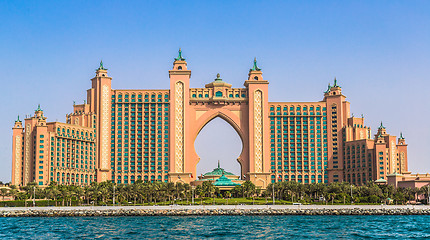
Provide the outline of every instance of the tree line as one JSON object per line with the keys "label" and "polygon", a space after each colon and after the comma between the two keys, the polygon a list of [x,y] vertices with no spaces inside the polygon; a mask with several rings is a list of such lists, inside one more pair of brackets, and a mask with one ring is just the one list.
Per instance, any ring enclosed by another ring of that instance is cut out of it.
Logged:
{"label": "tree line", "polygon": [[100,183],[92,182],[89,186],[66,185],[60,185],[53,181],[45,188],[41,188],[34,182],[22,187],[10,186],[10,189],[0,188],[1,197],[12,196],[17,200],[43,199],[52,201],[52,205],[71,206],[72,202],[79,205],[102,205],[121,204],[174,204],[178,202],[189,204],[192,199],[201,204],[205,198],[241,198],[264,199],[268,202],[273,199],[289,202],[314,203],[319,202],[335,204],[364,203],[385,203],[404,204],[410,201],[415,201],[419,195],[424,195],[428,200],[428,187],[416,188],[396,188],[390,185],[378,185],[372,182],[362,186],[355,186],[346,182],[325,184],[321,183],[303,184],[292,181],[271,183],[263,190],[255,186],[252,182],[248,181],[228,191],[222,191],[207,180],[201,185],[194,187],[186,183],[158,182],[148,182],[138,181],[132,184],[117,184],[108,181]]}

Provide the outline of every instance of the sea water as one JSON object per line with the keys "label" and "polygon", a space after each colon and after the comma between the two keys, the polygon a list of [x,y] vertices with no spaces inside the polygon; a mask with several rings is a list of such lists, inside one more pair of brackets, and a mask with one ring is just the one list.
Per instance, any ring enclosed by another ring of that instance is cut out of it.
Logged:
{"label": "sea water", "polygon": [[143,217],[54,217],[0,218],[0,239],[145,239],[302,239],[306,238],[315,239],[430,239],[430,216],[194,216],[174,217],[147,216]]}

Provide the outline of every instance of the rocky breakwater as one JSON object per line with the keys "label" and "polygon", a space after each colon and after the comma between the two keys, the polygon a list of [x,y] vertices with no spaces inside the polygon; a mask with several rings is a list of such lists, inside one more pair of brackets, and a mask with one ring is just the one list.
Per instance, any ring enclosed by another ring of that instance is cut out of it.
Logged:
{"label": "rocky breakwater", "polygon": [[182,208],[160,209],[129,208],[125,209],[121,208],[95,209],[63,209],[59,208],[53,209],[15,209],[11,208],[4,210],[0,210],[0,217],[75,217],[82,216],[86,217],[99,216],[196,216],[219,215],[430,215],[430,208],[385,208],[381,207],[369,208],[326,208],[309,208],[297,209],[287,208],[279,209],[267,207],[254,209],[240,208]]}

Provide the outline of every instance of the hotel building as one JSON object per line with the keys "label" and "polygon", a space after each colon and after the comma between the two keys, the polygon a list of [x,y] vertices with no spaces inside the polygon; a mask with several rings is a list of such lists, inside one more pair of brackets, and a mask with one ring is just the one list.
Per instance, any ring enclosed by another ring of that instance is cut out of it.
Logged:
{"label": "hotel building", "polygon": [[46,187],[52,180],[62,184],[88,185],[92,182],[112,181],[118,183],[130,184],[138,180],[147,181],[166,181],[192,183],[197,179],[196,166],[200,159],[194,148],[194,141],[203,127],[217,116],[224,119],[235,129],[242,141],[242,151],[237,160],[241,166],[241,179],[251,181],[263,188],[274,181],[295,181],[303,183],[324,183],[346,181],[359,185],[378,179],[386,179],[386,175],[407,173],[407,146],[402,135],[399,139],[386,133],[386,129],[381,124],[376,135],[372,138],[370,128],[364,125],[364,118],[350,117],[350,106],[335,79],[333,86],[329,85],[320,102],[268,102],[268,81],[264,79],[255,59],[243,88],[234,88],[218,76],[203,88],[190,88],[191,71],[187,69],[187,63],[179,50],[179,56],[174,59],[173,66],[169,71],[170,89],[162,90],[137,89],[131,90],[111,89],[111,78],[102,63],[91,80],[92,86],[87,92],[87,100],[82,104],[74,104],[72,113],[67,115],[66,123],[47,122],[40,105],[33,116],[29,116],[23,122],[18,118],[13,128],[12,184],[23,185],[33,182]]}

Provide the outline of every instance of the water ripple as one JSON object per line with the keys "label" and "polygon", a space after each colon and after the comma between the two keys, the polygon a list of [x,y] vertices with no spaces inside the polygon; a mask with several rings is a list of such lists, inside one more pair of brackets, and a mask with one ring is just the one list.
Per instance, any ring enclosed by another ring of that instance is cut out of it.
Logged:
{"label": "water ripple", "polygon": [[73,217],[51,218],[0,218],[0,239],[300,239],[305,238],[330,239],[430,239],[430,216],[200,216],[189,216],[187,217]]}

